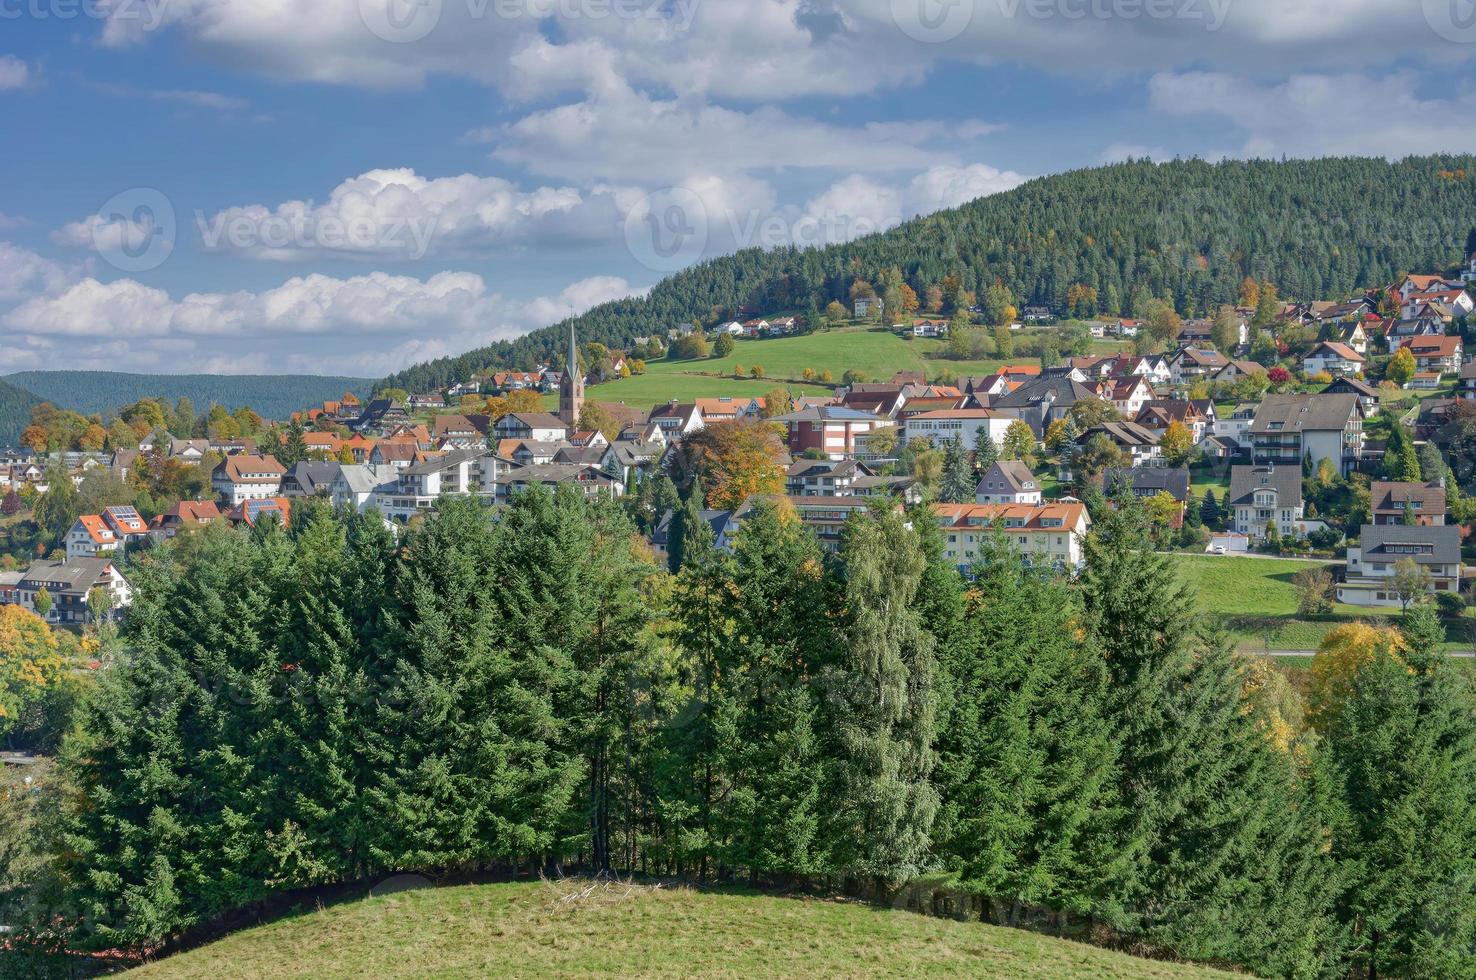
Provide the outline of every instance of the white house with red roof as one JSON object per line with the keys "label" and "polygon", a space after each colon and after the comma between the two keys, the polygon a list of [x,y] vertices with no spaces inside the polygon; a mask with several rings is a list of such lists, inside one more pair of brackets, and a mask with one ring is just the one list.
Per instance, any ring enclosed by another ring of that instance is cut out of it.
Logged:
{"label": "white house with red roof", "polygon": [[1325,372],[1333,377],[1358,375],[1363,371],[1366,365],[1366,359],[1349,345],[1341,342],[1328,341],[1317,344],[1303,359],[1303,370],[1306,374],[1313,375]]}
{"label": "white house with red roof", "polygon": [[1414,356],[1418,370],[1424,372],[1458,373],[1461,368],[1463,356],[1463,346],[1460,336],[1431,336],[1410,339],[1406,345]]}
{"label": "white house with red roof", "polygon": [[118,551],[122,543],[120,538],[104,521],[100,515],[81,515],[67,533],[65,540],[67,558],[90,557],[97,557],[101,555],[110,555]]}

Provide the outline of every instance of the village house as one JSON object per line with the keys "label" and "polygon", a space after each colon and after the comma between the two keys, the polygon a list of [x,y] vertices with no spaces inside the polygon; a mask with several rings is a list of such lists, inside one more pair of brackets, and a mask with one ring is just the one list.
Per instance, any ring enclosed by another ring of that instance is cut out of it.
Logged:
{"label": "village house", "polygon": [[[843,528],[853,514],[867,512],[877,503],[874,496],[798,496],[786,495],[781,497],[771,496],[750,497],[735,513],[736,520],[742,521],[758,501],[779,502],[796,516],[802,524],[814,533],[823,551],[832,553],[838,550]],[[900,509],[902,504],[891,505]]]}
{"label": "village house", "polygon": [[1027,422],[1037,439],[1041,439],[1051,423],[1067,416],[1078,401],[1098,398],[1098,393],[1092,386],[1064,377],[1041,377],[992,400],[990,408],[1000,413]]}
{"label": "village house", "polygon": [[1314,471],[1322,459],[1329,459],[1345,476],[1356,467],[1362,452],[1364,414],[1359,398],[1352,394],[1321,394],[1271,394],[1263,399],[1247,432],[1252,444],[1255,462],[1299,469],[1309,459]]}
{"label": "village house", "polygon": [[1364,525],[1360,531],[1358,547],[1348,547],[1346,580],[1337,587],[1338,600],[1348,604],[1366,606],[1403,606],[1395,580],[1402,562],[1410,561],[1430,575],[1429,593],[1454,593],[1459,591],[1461,576],[1461,532],[1459,527],[1442,525],[1420,526],[1395,525]]}
{"label": "village house", "polygon": [[572,430],[572,426],[560,417],[544,412],[521,412],[505,415],[494,424],[493,429],[496,439],[523,439],[556,442],[565,440]]}
{"label": "village house", "polygon": [[1476,360],[1463,366],[1460,376],[1460,384],[1457,397],[1468,400],[1476,398]]}
{"label": "village house", "polygon": [[1326,373],[1334,377],[1357,375],[1362,373],[1366,365],[1365,358],[1349,346],[1340,342],[1327,341],[1318,344],[1303,358],[1302,365],[1304,373],[1311,375]]}
{"label": "village house", "polygon": [[854,460],[825,460],[799,459],[789,466],[786,475],[786,490],[789,495],[813,497],[817,496],[834,497],[852,496],[856,494],[856,484],[863,478],[876,475],[872,469]]}
{"label": "village house", "polygon": [[694,403],[681,404],[674,400],[662,405],[653,406],[647,418],[647,423],[658,427],[667,441],[678,441],[683,437],[705,428],[706,420],[700,407]]}
{"label": "village house", "polygon": [[1044,504],[934,504],[933,509],[945,536],[944,557],[966,575],[982,556],[988,542],[999,539],[1014,548],[1033,564],[1075,572],[1081,567],[1083,542],[1091,527],[1091,520],[1083,503],[1071,501]]}
{"label": "village house", "polygon": [[281,481],[286,469],[271,455],[239,454],[228,457],[216,466],[211,475],[213,491],[224,499],[228,506],[234,507],[247,500],[260,499],[277,496],[280,492]]}
{"label": "village house", "polygon": [[1016,460],[994,462],[983,475],[976,487],[975,502],[979,504],[1016,504],[1039,505],[1042,499],[1042,490],[1039,481],[1024,462]]}
{"label": "village house", "polygon": [[832,459],[843,459],[853,457],[856,451],[858,438],[891,423],[872,414],[841,406],[812,406],[770,420],[786,426],[788,435],[787,444],[791,454],[816,453]]}
{"label": "village house", "polygon": [[1242,378],[1266,373],[1266,368],[1257,362],[1248,360],[1230,359],[1223,367],[1208,376],[1211,382],[1232,383]]}
{"label": "village house", "polygon": [[1231,467],[1231,484],[1223,502],[1232,515],[1231,528],[1255,542],[1265,537],[1267,526],[1274,523],[1281,537],[1296,537],[1304,514],[1301,470],[1299,465],[1279,465],[1270,463],[1263,465],[1239,465]]}
{"label": "village house", "polygon": [[1412,524],[1438,526],[1446,524],[1447,506],[1447,492],[1444,485],[1429,483],[1374,481],[1370,489],[1370,509],[1373,525]]}
{"label": "village house", "polygon": [[361,513],[373,504],[376,493],[382,491],[391,495],[397,485],[399,471],[392,465],[353,464],[339,466],[328,488],[329,499],[335,508],[345,508]]}
{"label": "village house", "polygon": [[1461,370],[1463,355],[1463,346],[1460,336],[1434,336],[1412,338],[1405,343],[1413,355],[1419,371],[1447,373],[1455,374]]}
{"label": "village house", "polygon": [[1145,378],[1139,375],[1110,378],[1100,383],[1099,389],[1102,399],[1109,402],[1123,417],[1132,418],[1137,415],[1142,408],[1156,397],[1155,391]]}
{"label": "village house", "polygon": [[744,418],[761,418],[767,402],[763,397],[748,398],[724,396],[720,397],[694,399],[694,403],[700,411],[704,425]]}
{"label": "village house", "polygon": [[913,337],[922,338],[941,338],[948,336],[949,324],[947,320],[932,318],[914,318],[911,327],[911,333]]}
{"label": "village house", "polygon": [[88,598],[95,588],[108,595],[111,601],[111,616],[116,619],[131,600],[132,588],[110,558],[104,557],[71,557],[58,561],[38,561],[32,564],[15,587],[16,603],[31,612],[36,613],[36,597],[44,589],[53,602],[46,621],[58,624],[81,625],[93,618],[88,606]]}
{"label": "village house", "polygon": [[1191,491],[1191,477],[1188,468],[1148,467],[1133,468],[1108,468],[1102,473],[1101,488],[1110,503],[1124,487],[1141,501],[1153,498],[1165,493],[1174,500],[1178,506],[1177,515],[1170,525],[1176,529],[1181,527]]}
{"label": "village house", "polygon": [[1353,394],[1358,398],[1365,417],[1371,417],[1377,412],[1380,400],[1380,394],[1378,388],[1361,379],[1344,376],[1336,379],[1323,390],[1323,394]]}
{"label": "village house", "polygon": [[591,498],[602,493],[617,497],[624,495],[624,483],[595,463],[553,463],[514,468],[498,478],[495,487],[497,500],[504,503],[517,493],[533,486],[539,486],[552,490],[562,483],[578,487],[585,496]]}
{"label": "village house", "polygon": [[1438,317],[1431,316],[1396,321],[1385,332],[1386,343],[1391,354],[1397,351],[1399,347],[1417,338],[1445,336],[1444,322]]}
{"label": "village house", "polygon": [[1178,385],[1187,384],[1198,378],[1207,378],[1224,368],[1228,362],[1228,358],[1217,350],[1186,347],[1176,351],[1167,358],[1173,384]]}
{"label": "village house", "polygon": [[1076,441],[1077,448],[1084,447],[1098,435],[1103,435],[1116,446],[1132,467],[1158,465],[1162,458],[1159,435],[1135,422],[1127,421],[1110,421],[1091,427],[1081,434]]}
{"label": "village house", "polygon": [[1445,288],[1413,293],[1405,298],[1401,307],[1401,318],[1411,319],[1424,314],[1425,307],[1434,306],[1447,311],[1454,317],[1464,317],[1470,315],[1476,305],[1462,283],[1453,288]]}
{"label": "village house", "polygon": [[81,515],[76,521],[65,537],[65,552],[68,559],[82,557],[95,557],[114,554],[121,546],[121,540],[99,515]]}
{"label": "village house", "polygon": [[171,539],[180,533],[194,527],[207,525],[222,518],[222,514],[215,501],[180,501],[154,518],[149,531],[151,538],[157,542]]}
{"label": "village house", "polygon": [[[717,550],[726,554],[732,554],[740,525],[731,510],[700,510],[700,517],[712,529],[714,544]],[[668,560],[671,540],[672,526],[678,511],[670,510],[660,518],[650,537],[653,554],[663,563]]]}
{"label": "village house", "polygon": [[1144,404],[1132,419],[1139,426],[1152,432],[1161,439],[1171,424],[1178,422],[1191,432],[1193,444],[1199,444],[1214,424],[1197,402],[1183,399],[1156,399]]}
{"label": "village house", "polygon": [[989,409],[950,408],[926,411],[907,417],[903,424],[902,442],[910,443],[921,438],[939,446],[957,437],[969,450],[976,446],[980,431],[984,431],[994,443],[1001,444],[1009,425],[1014,419]]}
{"label": "village house", "polygon": [[386,483],[374,491],[374,503],[387,518],[404,523],[416,514],[431,509],[442,495],[477,495],[490,504],[496,495],[495,485],[502,469],[496,456],[485,449],[463,449],[453,451],[399,470],[393,484]]}
{"label": "village house", "polygon": [[290,498],[325,497],[329,496],[332,482],[336,478],[341,467],[340,463],[317,460],[303,460],[294,464],[283,476],[280,487],[280,495]]}

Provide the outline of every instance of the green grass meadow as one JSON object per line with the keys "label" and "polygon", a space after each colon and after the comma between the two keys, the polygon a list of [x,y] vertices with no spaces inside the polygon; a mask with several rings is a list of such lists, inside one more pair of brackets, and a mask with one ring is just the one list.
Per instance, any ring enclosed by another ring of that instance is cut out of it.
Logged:
{"label": "green grass meadow", "polygon": [[298,978],[635,976],[646,977],[968,977],[996,980],[1161,980],[1233,976],[1201,967],[1149,960],[1034,933],[838,901],[764,896],[735,891],[593,883],[577,880],[556,883],[479,885],[405,892],[337,905],[232,934],[219,942],[139,968],[130,974],[144,980],[216,980],[221,977]]}

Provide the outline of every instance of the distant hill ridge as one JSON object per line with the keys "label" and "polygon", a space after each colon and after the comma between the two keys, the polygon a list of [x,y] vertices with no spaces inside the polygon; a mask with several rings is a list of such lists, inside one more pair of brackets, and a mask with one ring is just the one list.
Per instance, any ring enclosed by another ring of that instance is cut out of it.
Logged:
{"label": "distant hill ridge", "polygon": [[[749,249],[691,267],[658,282],[645,297],[608,302],[572,319],[581,339],[619,348],[716,308],[733,313],[745,305],[766,313],[845,299],[857,275],[875,283],[879,271],[896,265],[918,294],[951,274],[979,295],[997,280],[1008,286],[1020,304],[1065,309],[1067,292],[1076,283],[1094,288],[1102,311],[1114,300],[1126,312],[1135,294],[1174,298],[1181,311],[1202,311],[1235,300],[1243,277],[1273,282],[1282,296],[1298,299],[1337,298],[1408,272],[1442,271],[1459,262],[1467,234],[1476,224],[1476,155],[1446,155],[1398,160],[1359,158],[1271,161],[1134,161],[1038,178],[1021,186],[848,243],[822,248]],[[416,392],[439,388],[494,366],[528,369],[558,353],[570,320],[518,338],[413,367],[386,378],[382,385]]]}
{"label": "distant hill ridge", "polygon": [[[26,371],[4,377],[2,382],[44,400],[85,415],[109,413],[145,397],[164,397],[173,401],[187,396],[202,413],[211,403],[219,403],[230,411],[247,405],[267,419],[286,419],[290,414],[326,400],[336,400],[347,391],[364,398],[373,386],[371,379],[306,375],[275,375],[143,374],[91,371]],[[19,432],[29,417],[31,404],[9,409],[9,401],[0,388],[0,433]],[[17,427],[14,413],[22,408],[25,414]]]}

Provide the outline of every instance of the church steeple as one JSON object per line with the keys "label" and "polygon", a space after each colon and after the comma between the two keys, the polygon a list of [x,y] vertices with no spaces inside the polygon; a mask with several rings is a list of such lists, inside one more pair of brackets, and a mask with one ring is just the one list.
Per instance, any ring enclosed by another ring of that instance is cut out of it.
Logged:
{"label": "church steeple", "polygon": [[569,345],[564,372],[560,387],[560,418],[573,429],[577,428],[584,400],[584,378],[579,366],[579,352],[574,326],[571,321],[570,330]]}

